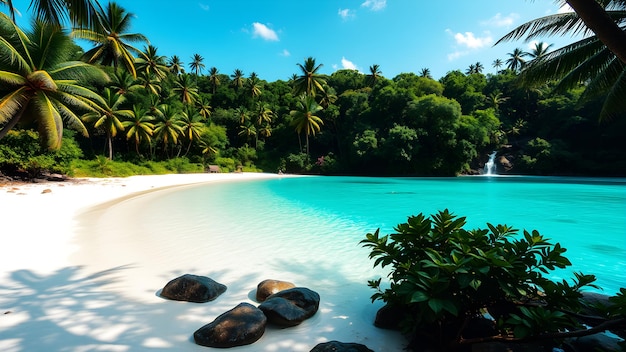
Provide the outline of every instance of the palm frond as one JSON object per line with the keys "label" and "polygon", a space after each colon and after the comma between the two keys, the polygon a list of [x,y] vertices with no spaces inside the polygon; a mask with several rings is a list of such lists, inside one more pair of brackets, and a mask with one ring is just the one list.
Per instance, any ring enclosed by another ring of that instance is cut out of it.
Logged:
{"label": "palm frond", "polygon": [[508,41],[518,40],[524,38],[526,42],[538,37],[572,34],[585,36],[593,33],[587,28],[582,20],[576,13],[572,12],[546,16],[527,22],[517,27],[497,41],[494,45]]}
{"label": "palm frond", "polygon": [[38,130],[43,143],[49,150],[55,150],[61,147],[63,124],[62,119],[54,103],[49,98],[47,95],[40,92],[34,97],[29,105],[29,108],[35,110],[38,117],[37,122]]}
{"label": "palm frond", "polygon": [[27,83],[27,81],[25,77],[11,72],[4,71],[0,71],[0,82],[1,82],[7,85],[23,85]]}
{"label": "palm frond", "polygon": [[21,87],[16,90],[11,92],[0,99],[0,123],[5,123],[17,115],[19,111],[25,107],[30,97],[27,93],[26,87]]}
{"label": "palm frond", "polygon": [[58,103],[56,105],[60,113],[63,117],[67,126],[70,128],[79,132],[85,137],[89,137],[88,131],[86,127],[78,116],[64,104]]}
{"label": "palm frond", "polygon": [[59,64],[48,70],[51,76],[58,80],[75,80],[84,83],[88,82],[91,83],[104,84],[110,82],[110,78],[104,71],[97,67],[80,61],[71,61]]}

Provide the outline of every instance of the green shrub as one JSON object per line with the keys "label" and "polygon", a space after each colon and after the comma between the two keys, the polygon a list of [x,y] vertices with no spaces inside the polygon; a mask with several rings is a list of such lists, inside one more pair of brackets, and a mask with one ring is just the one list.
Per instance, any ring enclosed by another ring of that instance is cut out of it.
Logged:
{"label": "green shrub", "polygon": [[217,157],[215,160],[215,164],[219,166],[222,172],[232,172],[236,171],[236,163],[234,159],[230,158],[221,157]]}
{"label": "green shrub", "polygon": [[503,225],[487,225],[487,229],[464,230],[465,218],[455,216],[445,209],[428,218],[422,214],[408,217],[408,221],[395,227],[395,233],[380,237],[379,230],[367,234],[361,245],[371,249],[369,257],[374,260],[374,266],[391,267],[389,288],[381,289],[381,279],[369,281],[369,286],[376,290],[371,300],[381,300],[392,306],[401,307],[404,314],[404,331],[415,336],[426,331],[432,337],[431,348],[442,351],[456,350],[460,345],[471,343],[472,339],[465,339],[465,329],[471,319],[480,318],[488,310],[496,321],[497,336],[487,336],[493,340],[536,338],[544,334],[554,333],[557,338],[582,327],[574,314],[582,310],[581,289],[593,285],[595,276],[575,273],[571,284],[566,281],[554,282],[543,276],[558,268],[562,269],[572,264],[563,254],[566,250],[558,243],[553,245],[536,231],[524,231],[521,236],[516,229]]}
{"label": "green shrub", "polygon": [[284,165],[286,172],[291,173],[307,173],[311,169],[311,165],[309,157],[306,153],[300,153],[298,154],[289,154],[285,160]]}

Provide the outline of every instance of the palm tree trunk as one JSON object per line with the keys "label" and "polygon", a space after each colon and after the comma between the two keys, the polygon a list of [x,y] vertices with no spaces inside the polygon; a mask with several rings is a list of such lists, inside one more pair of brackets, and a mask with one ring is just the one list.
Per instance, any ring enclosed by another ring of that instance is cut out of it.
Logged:
{"label": "palm tree trunk", "polygon": [[621,29],[609,16],[603,8],[594,0],[567,0],[567,2],[574,10],[583,21],[587,27],[591,29],[595,33],[599,40],[603,42],[623,63],[626,63],[626,32]]}
{"label": "palm tree trunk", "polygon": [[306,153],[308,157],[309,155],[309,136],[307,132],[306,137]]}

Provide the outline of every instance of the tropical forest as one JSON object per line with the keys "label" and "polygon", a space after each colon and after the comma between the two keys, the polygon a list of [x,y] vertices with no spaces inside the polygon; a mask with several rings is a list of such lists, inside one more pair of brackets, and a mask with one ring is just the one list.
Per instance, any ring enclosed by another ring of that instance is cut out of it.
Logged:
{"label": "tropical forest", "polygon": [[[518,49],[488,63],[480,62],[448,72],[442,77],[432,77],[428,67],[386,78],[382,67],[374,62],[365,73],[342,68],[327,76],[319,72],[324,63],[316,61],[315,54],[293,63],[293,76],[269,82],[253,72],[222,72],[196,53],[193,57],[163,56],[144,34],[132,32],[133,15],[114,2],[101,5],[94,1],[56,1],[62,5],[45,7],[48,1],[31,1],[35,19],[28,27],[17,26],[11,0],[0,3],[0,152],[0,172],[7,176],[36,177],[44,173],[58,173],[72,176],[125,176],[137,174],[203,171],[216,164],[222,172],[253,171],[337,175],[414,176],[449,176],[481,173],[490,154],[495,153],[499,173],[543,175],[622,176],[626,174],[623,139],[626,128],[624,64],[586,25],[576,12],[557,14],[530,21],[513,30],[499,41],[516,41],[575,32],[583,38],[559,49],[542,40],[530,51]],[[624,1],[596,1],[615,24],[624,24]],[[486,64],[493,67],[496,73],[484,74]],[[90,43],[89,47],[77,45],[77,40]]]}

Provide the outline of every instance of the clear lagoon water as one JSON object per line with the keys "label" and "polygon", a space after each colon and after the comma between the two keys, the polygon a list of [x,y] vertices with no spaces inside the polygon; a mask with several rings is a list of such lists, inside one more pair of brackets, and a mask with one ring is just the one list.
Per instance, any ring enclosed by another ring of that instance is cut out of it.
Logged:
{"label": "clear lagoon water", "polygon": [[[266,251],[266,261],[295,272],[313,272],[322,281],[329,275],[341,275],[344,281],[366,284],[365,279],[381,274],[373,272],[365,250],[357,244],[368,233],[380,228],[382,233],[390,233],[397,224],[406,221],[407,216],[422,213],[428,215],[447,208],[455,214],[467,217],[468,228],[485,227],[486,223],[510,225],[518,229],[537,230],[554,243],[558,242],[567,249],[565,255],[574,265],[567,270],[555,272],[551,278],[558,280],[571,277],[572,270],[597,275],[597,283],[605,294],[613,294],[626,285],[626,179],[563,178],[559,177],[472,177],[438,178],[286,177],[275,179],[209,184],[158,193],[142,204],[142,211],[133,215],[145,232],[177,233],[170,245],[180,242],[181,236],[193,239],[194,243],[205,242],[208,257],[212,250],[246,257],[246,251]],[[178,249],[184,256],[184,247]],[[262,263],[250,263],[254,267]]]}

